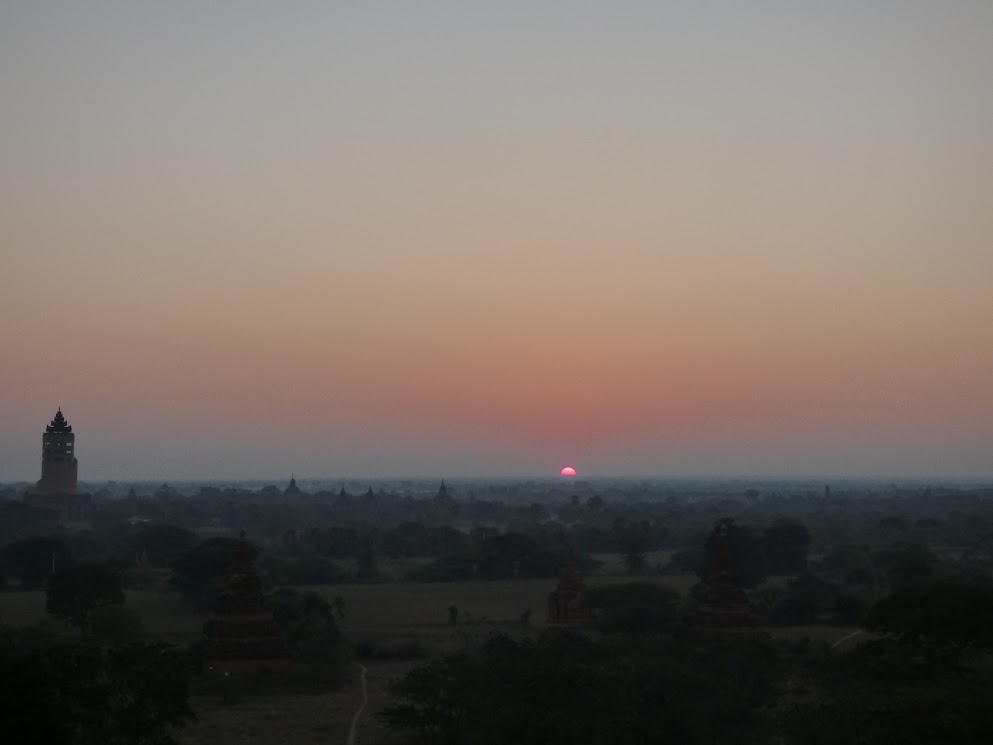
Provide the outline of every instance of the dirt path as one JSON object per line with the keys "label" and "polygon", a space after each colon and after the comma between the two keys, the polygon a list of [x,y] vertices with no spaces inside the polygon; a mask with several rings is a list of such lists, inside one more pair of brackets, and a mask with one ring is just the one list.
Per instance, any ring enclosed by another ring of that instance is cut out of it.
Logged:
{"label": "dirt path", "polygon": [[353,715],[351,720],[346,745],[355,745],[356,728],[359,720],[368,702],[367,670],[364,665],[359,664],[361,671],[361,679],[362,699],[360,704]]}
{"label": "dirt path", "polygon": [[860,629],[850,633],[834,642],[831,647],[833,649],[838,647],[845,642],[863,633],[865,633]]}

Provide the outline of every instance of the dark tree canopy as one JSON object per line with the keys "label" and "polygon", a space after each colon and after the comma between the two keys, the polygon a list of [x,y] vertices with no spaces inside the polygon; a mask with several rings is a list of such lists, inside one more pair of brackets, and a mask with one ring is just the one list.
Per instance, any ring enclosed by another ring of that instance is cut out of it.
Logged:
{"label": "dark tree canopy", "polygon": [[894,634],[907,642],[932,644],[960,649],[971,648],[993,651],[993,583],[949,577],[940,577],[915,584],[899,586],[871,610],[867,620],[867,627],[872,630]]}
{"label": "dark tree canopy", "polygon": [[132,545],[133,555],[140,560],[156,566],[167,566],[196,545],[197,539],[194,533],[188,529],[172,525],[153,525],[141,529],[135,537]]}
{"label": "dark tree canopy", "polygon": [[6,546],[0,554],[0,564],[7,576],[19,579],[22,589],[41,589],[52,573],[72,561],[72,553],[66,541],[57,535],[50,537],[33,537],[20,540]]}
{"label": "dark tree canopy", "polygon": [[683,644],[678,650],[661,637],[651,641],[622,637],[596,641],[569,632],[546,632],[536,640],[515,641],[505,636],[493,636],[478,649],[450,654],[412,670],[393,687],[394,703],[380,715],[389,726],[417,731],[425,743],[492,745],[507,743],[544,745],[681,743],[746,742],[762,727],[755,711],[768,692],[775,659],[767,646],[751,640],[729,641],[700,645]]}
{"label": "dark tree canopy", "polygon": [[88,624],[90,614],[95,609],[111,605],[119,605],[124,603],[125,599],[120,578],[112,568],[102,564],[78,563],[69,565],[58,571],[50,578],[47,589],[47,599],[46,606],[49,613],[62,617],[81,628],[85,628]]}
{"label": "dark tree canopy", "polygon": [[807,559],[811,541],[810,532],[805,526],[797,522],[786,520],[781,520],[765,530],[763,539],[768,573],[773,574],[796,574],[802,572],[807,567]]}
{"label": "dark tree canopy", "polygon": [[[224,537],[214,537],[202,542],[181,556],[172,563],[172,583],[180,592],[188,602],[198,609],[205,610],[211,606],[221,588],[223,580],[231,568],[234,555],[239,543],[239,539]],[[253,545],[250,549],[253,556],[258,553]]]}
{"label": "dark tree canopy", "polygon": [[650,633],[670,628],[677,618],[677,608],[678,594],[670,588],[647,582],[633,582],[629,583],[593,586],[586,593],[586,604],[598,611],[598,627],[604,632]]}
{"label": "dark tree canopy", "polygon": [[81,645],[59,645],[43,648],[25,648],[17,645],[9,638],[0,638],[0,713],[5,733],[24,745],[174,745],[171,728],[180,727],[193,717],[188,702],[191,671],[188,661],[171,646],[163,644],[136,644],[110,649]]}

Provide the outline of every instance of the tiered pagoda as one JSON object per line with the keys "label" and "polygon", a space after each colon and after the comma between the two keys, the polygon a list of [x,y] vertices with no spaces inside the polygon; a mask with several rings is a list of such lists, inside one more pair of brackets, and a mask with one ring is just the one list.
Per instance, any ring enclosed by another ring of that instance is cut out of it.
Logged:
{"label": "tiered pagoda", "polygon": [[706,628],[731,630],[752,628],[758,625],[758,620],[751,612],[747,595],[739,584],[734,565],[729,536],[730,520],[722,520],[717,529],[717,535],[711,550],[708,586],[704,597],[698,605],[697,620],[698,624]]}
{"label": "tiered pagoda", "polygon": [[578,561],[574,553],[570,553],[569,558],[562,570],[557,588],[548,595],[548,621],[554,623],[565,623],[582,621],[592,617],[592,609],[586,604],[586,588]]}
{"label": "tiered pagoda", "polygon": [[231,569],[225,580],[224,587],[215,604],[211,615],[204,625],[204,660],[207,667],[223,673],[242,673],[268,669],[274,670],[287,667],[290,663],[290,654],[280,634],[271,610],[265,602],[260,575],[254,561],[254,549],[242,533],[234,553]]}
{"label": "tiered pagoda", "polygon": [[76,494],[77,487],[78,462],[74,454],[75,435],[60,409],[47,427],[43,436],[42,469],[41,478],[36,484],[35,491],[39,494]]}
{"label": "tiered pagoda", "polygon": [[45,430],[43,437],[41,479],[36,482],[34,490],[24,498],[29,507],[53,510],[65,521],[73,522],[86,520],[90,515],[91,495],[78,493],[78,462],[75,456],[75,434],[59,408],[55,416]]}
{"label": "tiered pagoda", "polygon": [[440,502],[450,502],[452,499],[444,480],[442,480],[435,498]]}
{"label": "tiered pagoda", "polygon": [[300,496],[302,493],[295,481],[295,475],[291,475],[291,479],[288,486],[284,491],[284,495],[291,497]]}

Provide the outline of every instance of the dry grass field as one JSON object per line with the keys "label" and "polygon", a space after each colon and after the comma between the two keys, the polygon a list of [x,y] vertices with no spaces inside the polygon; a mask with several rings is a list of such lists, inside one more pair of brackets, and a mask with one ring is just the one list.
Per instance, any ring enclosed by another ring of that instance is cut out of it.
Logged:
{"label": "dry grass field", "polygon": [[215,696],[196,696],[190,701],[197,717],[196,721],[176,733],[178,741],[184,745],[220,745],[248,743],[255,745],[282,745],[287,742],[296,745],[325,745],[345,742],[350,718],[359,700],[355,689],[338,692],[319,694],[283,694],[245,695],[227,703]]}
{"label": "dry grass field", "polygon": [[[340,595],[346,606],[345,631],[353,640],[370,640],[379,645],[416,641],[431,653],[454,648],[470,637],[496,629],[519,633],[521,612],[531,608],[530,624],[535,630],[546,626],[547,593],[555,587],[555,579],[524,579],[486,582],[353,584],[306,587],[328,598]],[[198,694],[190,700],[198,719],[176,734],[183,745],[252,743],[258,745],[292,742],[296,745],[345,743],[350,719],[361,698],[357,685],[341,691],[321,694],[244,694],[226,703],[219,694]],[[199,638],[204,617],[191,610],[178,595],[153,591],[128,590],[126,606],[141,617],[148,636],[184,644]],[[363,660],[368,672],[369,704],[357,728],[356,743],[392,745],[399,739],[381,725],[374,715],[388,702],[387,684],[421,661]],[[0,592],[0,621],[14,627],[42,623],[55,628],[59,624],[46,615],[44,592]],[[815,642],[833,643],[851,635],[854,629],[814,626],[768,629],[775,638],[797,641],[806,637]],[[597,556],[603,562],[598,572],[587,580],[589,585],[621,583],[632,580],[620,555]],[[655,575],[639,579],[668,586],[684,596],[697,581],[694,575]],[[448,621],[450,604],[459,607],[459,624],[453,627]],[[665,556],[653,557],[650,566],[668,561]],[[780,578],[772,578],[770,585],[781,585]],[[844,640],[845,648],[858,640]]]}

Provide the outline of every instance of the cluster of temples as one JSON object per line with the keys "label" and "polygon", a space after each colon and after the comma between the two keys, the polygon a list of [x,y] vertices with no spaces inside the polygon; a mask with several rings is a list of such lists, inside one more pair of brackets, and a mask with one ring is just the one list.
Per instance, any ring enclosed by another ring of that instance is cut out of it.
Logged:
{"label": "cluster of temples", "polygon": [[[723,519],[717,526],[714,539],[710,544],[706,591],[691,619],[692,625],[707,630],[723,632],[746,631],[760,626],[757,617],[752,613],[748,597],[740,584],[733,557],[730,532],[732,521]],[[587,591],[578,562],[573,552],[563,568],[557,587],[548,596],[548,622],[558,624],[583,622],[594,617],[594,611],[588,603]]]}

